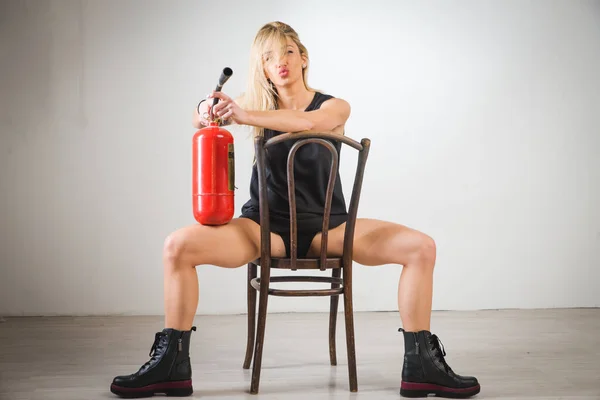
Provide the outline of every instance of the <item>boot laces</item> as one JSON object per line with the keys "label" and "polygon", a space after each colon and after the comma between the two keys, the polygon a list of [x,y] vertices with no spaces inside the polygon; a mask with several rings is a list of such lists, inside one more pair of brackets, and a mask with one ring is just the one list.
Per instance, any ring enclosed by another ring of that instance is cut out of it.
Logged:
{"label": "boot laces", "polygon": [[139,369],[142,370],[154,362],[155,362],[158,357],[157,354],[161,353],[165,346],[165,342],[160,340],[167,335],[163,332],[157,332],[155,335],[155,339],[153,344],[149,353],[150,360],[149,360]]}
{"label": "boot laces", "polygon": [[439,338],[436,334],[432,334],[429,339],[429,342],[432,347],[434,351],[434,354],[437,359],[444,367],[447,373],[452,371],[450,367],[446,362],[444,357],[446,356],[445,348],[444,348],[443,344]]}
{"label": "boot laces", "polygon": [[160,339],[165,336],[166,336],[165,333],[161,332],[157,332],[155,335],[155,339],[150,351],[149,356],[153,358],[157,351],[162,349],[162,345],[159,349],[159,345],[161,345],[161,343]]}

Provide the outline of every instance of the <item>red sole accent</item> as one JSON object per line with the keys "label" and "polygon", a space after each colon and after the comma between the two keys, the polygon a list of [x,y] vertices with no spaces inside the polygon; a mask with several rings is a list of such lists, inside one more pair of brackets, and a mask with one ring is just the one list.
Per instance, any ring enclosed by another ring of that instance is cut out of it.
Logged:
{"label": "red sole accent", "polygon": [[180,397],[192,395],[193,391],[192,380],[188,380],[184,381],[177,381],[165,382],[134,388],[120,386],[112,383],[110,388],[111,392],[122,397],[131,398],[146,397],[150,397],[156,394],[164,394],[168,396],[176,396]]}
{"label": "red sole accent", "polygon": [[401,383],[400,394],[406,397],[427,397],[430,393],[440,397],[457,398],[464,398],[474,396],[480,392],[480,385],[464,388],[452,388],[434,384],[409,382],[402,381]]}

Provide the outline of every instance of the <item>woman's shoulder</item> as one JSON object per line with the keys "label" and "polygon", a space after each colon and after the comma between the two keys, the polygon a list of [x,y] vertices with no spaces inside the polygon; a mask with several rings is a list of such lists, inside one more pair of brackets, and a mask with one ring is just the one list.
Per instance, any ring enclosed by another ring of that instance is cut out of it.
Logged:
{"label": "woman's shoulder", "polygon": [[328,100],[334,98],[335,98],[335,96],[326,92],[319,90],[315,90],[315,99],[319,99]]}
{"label": "woman's shoulder", "polygon": [[315,110],[320,109],[325,102],[328,102],[328,107],[334,108],[339,111],[343,113],[350,113],[350,104],[345,100],[339,97],[320,91],[315,91],[315,95],[312,102],[307,111],[311,111]]}
{"label": "woman's shoulder", "polygon": [[313,100],[307,109],[308,110],[306,111],[313,110],[320,108],[322,104],[326,101],[331,99],[335,99],[335,96],[329,94],[322,91],[316,90],[314,95]]}

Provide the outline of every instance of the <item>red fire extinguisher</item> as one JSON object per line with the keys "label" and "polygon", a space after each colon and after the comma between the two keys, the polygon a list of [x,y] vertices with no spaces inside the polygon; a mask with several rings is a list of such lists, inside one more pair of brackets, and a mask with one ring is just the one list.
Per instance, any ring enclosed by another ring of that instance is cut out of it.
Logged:
{"label": "red fire extinguisher", "polygon": [[[219,120],[212,120],[208,126],[197,131],[193,137],[193,162],[192,179],[193,214],[196,221],[204,225],[225,225],[233,219],[234,209],[235,172],[234,142],[232,134],[228,131],[219,126]],[[231,68],[225,68],[222,73],[216,90],[220,91],[223,85],[232,74]],[[219,100],[215,99],[213,106]]]}

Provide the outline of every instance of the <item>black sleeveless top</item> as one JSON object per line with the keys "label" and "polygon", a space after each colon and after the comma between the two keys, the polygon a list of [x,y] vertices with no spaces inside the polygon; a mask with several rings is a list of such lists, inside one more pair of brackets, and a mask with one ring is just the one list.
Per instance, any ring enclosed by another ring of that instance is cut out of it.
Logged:
{"label": "black sleeveless top", "polygon": [[[332,159],[330,151],[322,145],[315,143],[309,143],[301,147],[295,154],[294,167],[294,176],[296,196],[296,212],[298,232],[316,233],[322,230],[326,194]],[[271,229],[274,232],[290,232],[290,208],[288,194],[287,167],[287,158],[292,147],[298,140],[290,140],[270,147],[265,151],[267,191]],[[338,157],[338,170],[335,182],[331,208],[329,229],[332,229],[346,221],[348,216],[339,173],[339,156]],[[255,162],[252,172],[250,188],[250,198],[242,208],[242,217],[250,218],[260,224],[258,176],[257,166]],[[333,97],[316,91],[314,98],[305,111],[318,110],[322,104]],[[283,132],[264,129],[265,141],[282,134]],[[341,142],[330,141],[335,147],[339,155],[341,150]]]}

